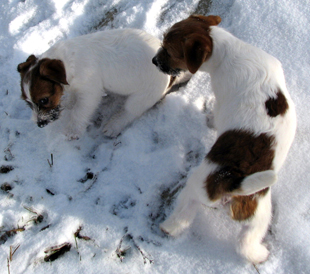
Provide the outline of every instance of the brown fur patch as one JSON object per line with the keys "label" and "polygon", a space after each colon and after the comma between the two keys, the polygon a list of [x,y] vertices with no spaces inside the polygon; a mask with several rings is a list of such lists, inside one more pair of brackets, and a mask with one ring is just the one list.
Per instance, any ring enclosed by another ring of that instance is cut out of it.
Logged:
{"label": "brown fur patch", "polygon": [[205,61],[212,55],[213,44],[210,35],[210,26],[219,24],[221,20],[219,16],[211,16],[193,15],[188,18],[173,25],[164,36],[162,48],[158,53],[156,57],[163,69],[163,71],[169,74],[169,71],[180,70],[188,70],[192,73],[196,72],[204,61]]}
{"label": "brown fur patch", "polygon": [[209,175],[206,181],[206,187],[208,195],[212,201],[220,198],[224,193],[231,192],[235,189],[239,188],[242,181],[245,177],[254,173],[271,169],[274,156],[274,150],[272,149],[274,138],[263,133],[257,136],[244,130],[231,130],[222,134],[217,140],[206,157],[206,159],[219,165],[221,167],[216,171]]}
{"label": "brown fur patch", "polygon": [[27,99],[27,97],[24,90],[23,83],[24,82],[29,82],[30,78],[30,77],[29,73],[27,73],[30,67],[35,64],[35,63],[37,59],[34,55],[30,55],[25,62],[21,63],[17,66],[17,70],[20,74],[21,78],[21,89],[22,95],[21,93],[21,98],[25,100]]}
{"label": "brown fur patch", "polygon": [[[20,73],[21,79],[21,89],[22,93],[21,95],[22,99],[26,100],[26,99],[30,100],[38,107],[40,111],[44,112],[48,112],[58,107],[59,106],[61,97],[63,93],[63,89],[62,84],[67,85],[65,69],[62,61],[53,59],[53,60],[47,58],[40,60],[36,65],[37,59],[34,55],[30,55],[25,62],[18,65],[17,69]],[[24,90],[24,83],[30,84],[30,90],[31,98],[27,98],[26,94]],[[40,100],[47,98],[47,103],[42,104]],[[30,71],[29,72],[30,67],[35,65]],[[29,107],[33,107],[30,103]]]}
{"label": "brown fur patch", "polygon": [[[60,104],[60,100],[63,93],[63,87],[58,83],[47,78],[42,76],[40,72],[41,70],[41,64],[44,63],[44,59],[40,60],[39,64],[32,70],[30,83],[31,82],[30,90],[32,98],[33,103],[35,103],[40,109],[48,112],[49,111],[55,108]],[[48,103],[44,106],[40,104],[40,100],[48,97]]]}
{"label": "brown fur patch", "polygon": [[278,97],[274,98],[269,98],[265,103],[266,108],[267,110],[267,114],[271,117],[275,117],[279,115],[284,115],[288,109],[289,107],[286,99],[281,90],[279,89],[276,95]]}
{"label": "brown fur patch", "polygon": [[234,196],[232,199],[230,207],[231,213],[231,217],[235,220],[239,221],[243,221],[253,216],[256,210],[258,203],[259,196],[260,197],[264,197],[262,196],[266,195],[269,190],[269,188],[260,191],[255,194],[247,196]]}

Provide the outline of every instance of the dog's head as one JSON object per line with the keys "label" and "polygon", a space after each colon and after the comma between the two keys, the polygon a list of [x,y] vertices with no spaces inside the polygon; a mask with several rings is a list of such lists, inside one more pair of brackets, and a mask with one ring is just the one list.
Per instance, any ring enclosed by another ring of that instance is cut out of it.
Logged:
{"label": "dog's head", "polygon": [[194,74],[205,61],[209,59],[212,53],[213,43],[210,34],[210,26],[218,25],[221,21],[220,16],[215,16],[191,15],[190,17],[173,25],[164,35],[162,46],[158,51],[152,61],[162,72],[175,76],[179,74],[180,71],[187,70]]}
{"label": "dog's head", "polygon": [[21,96],[31,108],[33,112],[33,116],[39,127],[44,127],[49,123],[58,119],[61,111],[61,106],[60,104],[63,93],[63,85],[68,85],[66,78],[65,66],[61,60],[44,58],[40,60],[33,55],[30,55],[26,61],[18,65],[17,69],[21,77],[21,88],[22,94]]}

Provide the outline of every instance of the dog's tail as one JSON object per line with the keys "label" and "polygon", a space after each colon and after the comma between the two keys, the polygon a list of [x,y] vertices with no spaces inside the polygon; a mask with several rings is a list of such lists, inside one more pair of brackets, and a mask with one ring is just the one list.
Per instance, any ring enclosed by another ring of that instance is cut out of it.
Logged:
{"label": "dog's tail", "polygon": [[277,180],[277,174],[272,170],[265,170],[267,171],[258,172],[250,175],[243,179],[243,180],[240,187],[232,192],[231,194],[236,195],[244,196],[251,195],[264,189],[269,187],[274,184]]}

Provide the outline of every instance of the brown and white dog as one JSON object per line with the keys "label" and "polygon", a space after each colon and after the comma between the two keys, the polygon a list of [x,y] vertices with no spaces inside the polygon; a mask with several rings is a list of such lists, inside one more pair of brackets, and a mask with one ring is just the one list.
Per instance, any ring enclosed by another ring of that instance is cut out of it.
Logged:
{"label": "brown and white dog", "polygon": [[197,70],[209,72],[216,101],[214,109],[214,124],[218,134],[218,138],[200,165],[193,172],[177,199],[176,207],[170,217],[161,224],[161,229],[170,235],[175,236],[192,223],[197,207],[200,203],[211,205],[218,201],[229,198],[231,215],[234,220],[244,221],[238,244],[238,250],[245,258],[254,263],[260,263],[267,259],[269,252],[262,242],[271,219],[271,193],[270,186],[277,181],[277,174],[283,163],[294,138],[296,127],[296,117],[294,105],[287,90],[281,64],[276,58],[257,48],[241,41],[223,29],[217,26],[222,19],[217,16],[192,15],[188,18],[175,24],[165,33],[162,46],[153,59],[153,63],[166,74],[177,75],[180,71],[187,70],[194,74]]}
{"label": "brown and white dog", "polygon": [[[123,96],[127,98],[122,110],[114,115],[108,123],[104,126],[103,131],[106,136],[113,137],[117,136],[124,128],[150,108],[164,96],[171,84],[172,78],[159,72],[150,61],[160,45],[160,40],[142,30],[132,29],[119,29],[102,31],[59,42],[38,57],[32,55],[24,62],[18,65],[18,72],[20,72],[21,80],[22,97],[33,110],[33,118],[39,127],[43,127],[59,118],[63,120],[65,135],[70,139],[77,139],[85,130],[93,114],[98,107],[102,97],[109,93]],[[174,83],[186,81],[190,75],[177,79]]]}

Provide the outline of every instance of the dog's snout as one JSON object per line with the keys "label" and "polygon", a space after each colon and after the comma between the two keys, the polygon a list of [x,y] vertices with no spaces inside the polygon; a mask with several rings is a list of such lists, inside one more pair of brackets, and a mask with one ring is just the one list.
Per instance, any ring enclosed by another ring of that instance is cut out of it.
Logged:
{"label": "dog's snout", "polygon": [[152,59],[152,63],[156,66],[158,66],[158,64],[156,56]]}
{"label": "dog's snout", "polygon": [[38,127],[42,128],[46,126],[48,123],[48,121],[46,120],[39,120],[37,123]]}

